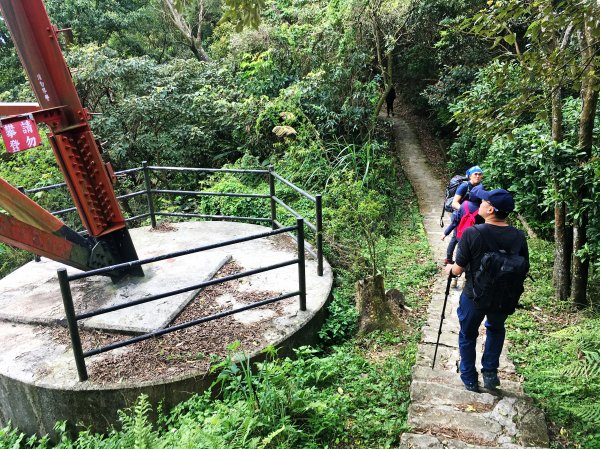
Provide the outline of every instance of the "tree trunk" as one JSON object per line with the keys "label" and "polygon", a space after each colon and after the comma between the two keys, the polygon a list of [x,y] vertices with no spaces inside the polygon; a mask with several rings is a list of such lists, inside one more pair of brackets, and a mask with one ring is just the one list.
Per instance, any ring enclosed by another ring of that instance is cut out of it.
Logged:
{"label": "tree trunk", "polygon": [[393,311],[391,306],[385,294],[383,276],[377,275],[375,276],[366,278],[357,282],[355,286],[357,295],[356,300],[357,308],[359,315],[359,333],[363,334],[371,332],[375,330],[389,330],[397,328],[400,324],[400,320]]}
{"label": "tree trunk", "polygon": [[[555,255],[553,271],[553,282],[555,290],[555,297],[560,300],[565,300],[569,297],[570,293],[571,261],[572,248],[571,229],[567,226],[566,215],[567,211],[565,202],[560,200],[555,203],[555,223],[554,227],[555,247]],[[563,141],[563,123],[562,100],[562,90],[560,86],[556,86],[551,95],[552,101],[552,121],[551,125],[553,142],[559,143]],[[555,177],[554,184],[554,188],[557,193],[560,187],[558,182]]]}
{"label": "tree trunk", "polygon": [[190,49],[194,55],[199,61],[203,62],[207,62],[211,61],[210,57],[209,57],[201,46],[197,46],[194,42],[190,44]]}
{"label": "tree trunk", "polygon": [[555,246],[555,255],[553,271],[553,280],[555,291],[555,297],[560,300],[566,300],[570,295],[572,243],[572,228],[566,225],[566,206],[564,202],[557,202],[555,205],[555,224],[554,228]]}
{"label": "tree trunk", "polygon": [[585,261],[575,253],[583,248],[587,240],[586,236],[587,226],[587,217],[581,217],[580,222],[573,228],[573,251],[574,249],[573,260],[572,289],[571,294],[572,301],[575,306],[582,309],[588,305],[587,296],[587,286],[589,274],[589,261],[586,257]]}
{"label": "tree trunk", "polygon": [[390,90],[392,85],[392,75],[393,71],[392,56],[392,52],[385,52],[384,37],[381,31],[381,27],[378,19],[376,15],[372,13],[372,29],[375,45],[377,65],[379,68],[384,84],[384,91],[379,99],[373,112],[372,119],[373,127],[376,122],[377,117]]}
{"label": "tree trunk", "polygon": [[[596,67],[594,63],[599,46],[595,39],[598,29],[598,23],[594,13],[599,9],[595,6],[585,15],[581,43],[581,52],[586,66],[582,78],[581,92],[582,108],[579,124],[578,145],[580,152],[579,163],[583,165],[588,163],[592,157],[593,135],[594,122],[598,101],[599,92],[596,87],[598,76],[595,72]],[[588,213],[585,202],[590,196],[590,190],[586,183],[592,180],[583,180],[577,192],[577,197],[579,217],[574,230],[573,265],[571,299],[576,306],[583,307],[587,305],[587,288],[589,273],[589,257],[584,259],[576,253],[582,250],[587,240]]]}

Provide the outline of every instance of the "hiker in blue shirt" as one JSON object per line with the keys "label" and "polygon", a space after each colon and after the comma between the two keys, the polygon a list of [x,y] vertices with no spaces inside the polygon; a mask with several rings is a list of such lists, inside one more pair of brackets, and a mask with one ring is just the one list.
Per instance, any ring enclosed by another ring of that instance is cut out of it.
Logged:
{"label": "hiker in blue shirt", "polygon": [[[483,172],[479,166],[475,165],[468,169],[466,173],[468,180],[459,186],[456,191],[452,202],[452,206],[455,211],[452,215],[452,221],[448,228],[444,232],[444,236],[440,239],[444,240],[457,225],[462,217],[457,217],[456,211],[460,212],[462,202],[469,198],[469,194],[473,188],[481,184]],[[454,232],[448,245],[446,258],[443,265],[454,264],[453,256],[458,240],[456,232]],[[452,228],[452,223],[456,220],[456,225]]]}
{"label": "hiker in blue shirt", "polygon": [[[446,258],[444,262],[446,264],[453,264],[453,253],[456,246],[460,240],[463,231],[467,227],[476,223],[483,223],[483,219],[477,213],[480,206],[481,200],[478,193],[483,190],[483,185],[479,184],[472,189],[469,195],[469,199],[463,202],[459,210],[455,210],[452,214],[452,221],[445,229],[441,238],[443,241],[453,230],[454,232],[452,238],[448,246]],[[460,226],[461,222],[467,213],[468,210],[469,215],[474,215],[473,220]],[[453,286],[457,286],[456,278],[453,283]]]}
{"label": "hiker in blue shirt", "polygon": [[462,202],[463,201],[468,198],[468,195],[472,188],[482,183],[483,171],[479,166],[475,165],[466,171],[466,176],[468,177],[468,181],[460,185],[457,189],[452,203],[452,207],[456,210],[459,210]]}

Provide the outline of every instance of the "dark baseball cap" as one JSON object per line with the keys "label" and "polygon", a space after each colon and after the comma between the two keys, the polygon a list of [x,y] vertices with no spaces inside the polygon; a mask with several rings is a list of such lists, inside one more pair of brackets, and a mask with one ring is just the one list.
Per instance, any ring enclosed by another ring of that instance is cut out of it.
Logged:
{"label": "dark baseball cap", "polygon": [[512,194],[507,191],[503,189],[495,189],[490,191],[486,191],[482,189],[477,192],[477,195],[483,200],[487,201],[498,211],[507,213],[513,211],[515,206],[514,200]]}
{"label": "dark baseball cap", "polygon": [[478,186],[473,187],[469,193],[469,200],[478,204],[481,202],[481,197],[480,192],[485,191],[484,189],[484,185],[482,184],[476,185]]}

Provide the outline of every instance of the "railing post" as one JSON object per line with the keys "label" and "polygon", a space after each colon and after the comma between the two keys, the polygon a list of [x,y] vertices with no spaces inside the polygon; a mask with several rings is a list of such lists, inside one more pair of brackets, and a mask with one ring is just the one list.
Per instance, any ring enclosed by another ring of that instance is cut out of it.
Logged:
{"label": "railing post", "polygon": [[275,197],[276,194],[275,189],[275,178],[273,175],[273,167],[271,164],[268,168],[269,172],[269,182],[270,196],[271,218],[272,228],[273,230],[277,229],[277,223],[276,225],[277,215]]}
{"label": "railing post", "polygon": [[306,311],[306,288],[305,265],[304,231],[304,220],[298,217],[297,222],[298,265],[299,287],[299,307],[301,311]]}
{"label": "railing post", "polygon": [[315,195],[316,203],[316,235],[317,257],[317,272],[318,276],[323,276],[323,237],[322,202],[322,194],[317,194],[319,195]]}
{"label": "railing post", "polygon": [[67,321],[74,356],[80,382],[88,379],[88,376],[82,349],[81,343],[72,297],[71,291],[66,269],[64,267],[57,270],[60,287]]}
{"label": "railing post", "polygon": [[149,169],[147,163],[147,161],[143,161],[142,163],[144,175],[146,192],[147,194],[148,207],[150,214],[152,228],[156,228],[156,220],[153,199],[152,191],[151,186]]}

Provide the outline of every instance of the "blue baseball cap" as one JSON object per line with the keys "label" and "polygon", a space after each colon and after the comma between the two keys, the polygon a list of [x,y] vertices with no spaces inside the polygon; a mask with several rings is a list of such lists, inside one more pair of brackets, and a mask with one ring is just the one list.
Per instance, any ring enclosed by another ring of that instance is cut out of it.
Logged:
{"label": "blue baseball cap", "polygon": [[497,211],[508,213],[513,211],[515,206],[514,200],[512,194],[507,191],[503,189],[495,189],[490,191],[486,191],[482,189],[478,192],[478,195],[481,199],[489,202],[495,209]]}
{"label": "blue baseball cap", "polygon": [[483,184],[478,184],[477,186],[473,187],[469,193],[469,201],[476,203],[480,203],[482,198],[481,197],[480,193],[485,190]]}
{"label": "blue baseball cap", "polygon": [[479,166],[475,165],[476,166],[473,166],[466,171],[466,176],[468,177],[473,174],[476,173],[483,173],[483,171]]}

